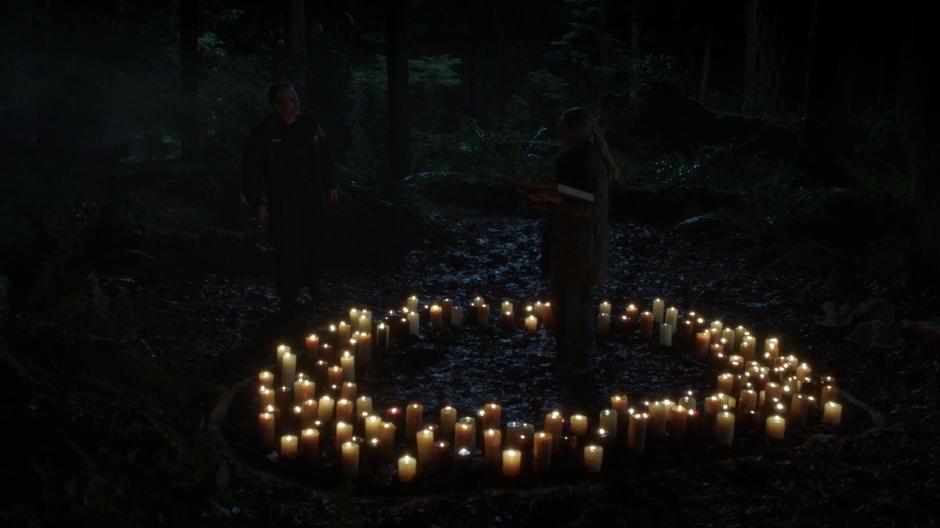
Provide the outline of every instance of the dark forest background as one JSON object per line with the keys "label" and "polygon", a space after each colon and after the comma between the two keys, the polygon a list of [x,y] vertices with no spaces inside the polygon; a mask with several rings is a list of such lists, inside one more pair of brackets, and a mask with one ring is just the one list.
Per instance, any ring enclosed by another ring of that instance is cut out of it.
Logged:
{"label": "dark forest background", "polygon": [[[856,302],[873,296],[914,295],[926,310],[940,263],[940,170],[938,158],[936,33],[925,2],[718,0],[387,1],[277,1],[218,0],[69,2],[48,0],[5,2],[0,27],[0,300],[6,339],[0,342],[5,423],[53,439],[32,451],[29,440],[4,433],[7,452],[29,453],[2,466],[3,478],[22,477],[20,490],[3,499],[14,518],[21,507],[82,520],[100,516],[134,523],[160,509],[164,521],[188,515],[192,496],[224,497],[232,475],[208,443],[195,402],[211,401],[222,381],[167,373],[164,363],[121,340],[156,323],[134,292],[166,268],[178,275],[214,271],[265,272],[271,254],[254,250],[264,239],[240,196],[238,169],[247,130],[269,111],[265,89],[275,79],[289,79],[298,87],[303,108],[321,118],[335,156],[343,200],[330,225],[337,266],[366,261],[375,266],[390,265],[426,229],[425,211],[443,203],[471,206],[502,214],[521,214],[525,209],[499,182],[501,173],[544,179],[556,152],[555,121],[565,109],[582,104],[597,114],[623,177],[612,186],[612,219],[705,233],[745,233],[769,271],[798,269],[818,274],[821,295]],[[144,445],[162,453],[141,473],[136,456]],[[156,395],[167,407],[139,407]]]}

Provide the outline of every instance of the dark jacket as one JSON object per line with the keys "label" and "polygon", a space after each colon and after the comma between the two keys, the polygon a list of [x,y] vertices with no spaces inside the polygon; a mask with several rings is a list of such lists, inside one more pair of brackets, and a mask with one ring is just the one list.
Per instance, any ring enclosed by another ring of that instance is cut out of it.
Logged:
{"label": "dark jacket", "polygon": [[318,122],[309,114],[300,113],[294,123],[288,125],[281,120],[277,114],[271,113],[250,130],[243,157],[242,172],[243,192],[250,206],[270,203],[273,209],[300,201],[315,201],[320,194],[334,188],[333,166],[325,135]]}
{"label": "dark jacket", "polygon": [[609,235],[608,212],[608,171],[597,146],[592,141],[573,147],[559,155],[554,165],[553,178],[557,182],[594,194],[595,202],[565,197],[563,204],[548,208],[543,226],[540,264],[544,276],[556,283],[569,283],[585,285],[602,283],[606,278],[608,267]]}

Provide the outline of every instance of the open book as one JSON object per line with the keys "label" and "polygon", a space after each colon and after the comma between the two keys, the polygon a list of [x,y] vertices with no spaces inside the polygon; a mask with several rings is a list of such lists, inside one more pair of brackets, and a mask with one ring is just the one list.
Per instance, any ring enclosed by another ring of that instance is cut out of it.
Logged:
{"label": "open book", "polygon": [[566,185],[554,182],[545,181],[533,182],[507,177],[504,181],[528,193],[539,192],[555,192],[567,197],[571,197],[593,203],[595,201],[594,194]]}

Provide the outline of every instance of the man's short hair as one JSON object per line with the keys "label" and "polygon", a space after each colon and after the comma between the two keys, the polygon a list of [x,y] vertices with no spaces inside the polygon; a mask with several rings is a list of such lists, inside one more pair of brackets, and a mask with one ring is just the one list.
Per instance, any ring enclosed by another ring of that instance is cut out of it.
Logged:
{"label": "man's short hair", "polygon": [[268,97],[269,103],[273,106],[276,102],[279,94],[282,90],[287,89],[293,89],[293,85],[288,81],[277,81],[270,85],[268,92]]}

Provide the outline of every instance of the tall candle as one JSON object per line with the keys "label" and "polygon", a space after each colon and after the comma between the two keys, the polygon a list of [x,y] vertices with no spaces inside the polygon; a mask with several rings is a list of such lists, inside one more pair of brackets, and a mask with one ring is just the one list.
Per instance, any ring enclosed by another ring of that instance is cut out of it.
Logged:
{"label": "tall candle", "polygon": [[432,326],[436,328],[442,326],[443,322],[443,310],[441,306],[435,304],[431,306],[429,311],[430,315],[430,319]]}
{"label": "tall candle", "polygon": [[269,388],[273,388],[274,384],[274,376],[272,372],[268,371],[261,371],[259,374],[259,382],[261,386]]}
{"label": "tall candle", "polygon": [[522,452],[516,449],[509,448],[502,451],[502,476],[510,478],[514,478],[519,476],[521,469],[521,460]]}
{"label": "tall candle", "polygon": [[665,317],[665,323],[670,325],[673,328],[677,328],[678,322],[678,309],[675,307],[670,307],[666,310]]}
{"label": "tall candle", "polygon": [[717,413],[715,427],[715,437],[718,445],[725,446],[731,446],[733,442],[735,421],[734,414],[726,410]]}
{"label": "tall candle", "polygon": [[475,438],[475,433],[476,429],[475,424],[475,420],[471,417],[466,417],[459,420],[455,428],[455,438],[454,447],[455,451],[459,451],[461,449],[466,449],[470,451],[474,450],[476,445]]}
{"label": "tall candle", "polygon": [[310,398],[301,403],[302,410],[301,417],[301,422],[303,426],[309,425],[318,419],[317,415],[318,407],[317,400]]}
{"label": "tall candle", "polygon": [[390,422],[382,422],[382,423],[379,429],[379,439],[383,446],[387,449],[386,456],[390,456],[395,444],[395,439],[397,428],[395,424]]}
{"label": "tall candle", "polygon": [[534,435],[533,452],[533,467],[536,472],[544,472],[549,470],[552,458],[553,436],[549,432],[541,431]]}
{"label": "tall candle", "polygon": [[837,387],[833,384],[827,384],[823,385],[820,391],[820,403],[824,405],[830,401],[834,401],[838,395],[838,391]]}
{"label": "tall candle", "polygon": [[618,412],[612,409],[605,409],[599,412],[599,427],[607,431],[610,439],[612,440],[616,439],[618,426]]}
{"label": "tall candle", "polygon": [[676,440],[681,440],[685,437],[688,414],[687,408],[680,404],[670,407],[668,411],[667,423],[668,433],[670,437]]}
{"label": "tall candle", "polygon": [[538,328],[538,320],[535,315],[530,315],[525,318],[525,326],[527,331],[531,333],[537,332]]}
{"label": "tall candle", "polygon": [[477,322],[480,327],[484,328],[488,326],[490,315],[490,307],[486,304],[482,304],[477,307]]}
{"label": "tall candle", "polygon": [[572,434],[578,437],[582,437],[586,435],[588,428],[588,420],[586,416],[579,414],[575,414],[570,417],[570,430]]}
{"label": "tall candle", "polygon": [[726,372],[717,376],[717,390],[722,393],[729,394],[733,393],[733,388],[735,379],[734,375],[728,372]]}
{"label": "tall candle", "polygon": [[463,308],[458,306],[454,306],[451,310],[450,321],[452,326],[459,327],[463,325],[464,312]]}
{"label": "tall candle", "polygon": [[349,351],[345,351],[340,359],[343,376],[343,380],[351,382],[355,381],[355,357]]}
{"label": "tall candle", "polygon": [[381,417],[377,415],[369,415],[365,420],[365,424],[364,431],[366,439],[379,438],[381,441],[380,432],[383,421]]}
{"label": "tall candle", "polygon": [[328,395],[324,395],[319,399],[318,406],[317,419],[322,422],[327,422],[331,420],[334,412],[334,400]]}
{"label": "tall candle", "polygon": [[666,434],[666,405],[661,401],[655,401],[650,403],[648,411],[649,413],[649,429],[652,434],[661,436]]}
{"label": "tall candle", "polygon": [[404,483],[409,483],[414,480],[417,468],[417,461],[415,458],[408,455],[404,455],[398,459],[398,468],[399,480]]}
{"label": "tall candle", "polygon": [[419,300],[416,295],[410,295],[406,301],[406,305],[407,309],[411,312],[415,312],[418,308]]}
{"label": "tall candle", "polygon": [[734,347],[736,334],[732,328],[724,328],[722,331],[721,336],[726,342],[726,348],[729,353],[734,351]]}
{"label": "tall candle", "polygon": [[501,324],[504,330],[513,330],[515,325],[514,322],[513,312],[509,311],[504,311],[501,315]]}
{"label": "tall candle", "polygon": [[660,332],[659,341],[660,345],[670,347],[672,346],[673,326],[667,323],[663,323],[660,327]]}
{"label": "tall candle", "polygon": [[327,373],[328,384],[333,385],[340,384],[343,379],[343,370],[341,366],[337,365],[333,365],[328,368]]}
{"label": "tall candle", "polygon": [[558,446],[562,440],[562,436],[564,423],[564,417],[562,413],[556,410],[546,414],[544,422],[544,428],[546,432],[552,435],[554,443]]}
{"label": "tall candle", "polygon": [[660,323],[664,322],[664,300],[660,298],[656,298],[653,302],[653,306],[652,315],[654,321]]}
{"label": "tall candle", "polygon": [[340,451],[342,444],[352,439],[353,433],[353,428],[352,424],[340,421],[337,421],[335,425],[335,448]]}
{"label": "tall candle", "polygon": [[318,429],[314,428],[306,428],[301,432],[300,441],[300,450],[303,457],[309,460],[315,460],[319,454],[319,442],[320,434]]}
{"label": "tall candle", "polygon": [[415,402],[408,405],[406,409],[405,431],[406,437],[409,440],[413,438],[421,427],[423,418],[423,405]]}
{"label": "tall candle", "polygon": [[701,360],[707,360],[710,343],[711,335],[708,330],[704,330],[696,333],[695,347],[694,350],[695,356]]}
{"label": "tall candle", "polygon": [[335,410],[336,420],[341,422],[354,423],[354,405],[353,401],[343,398],[340,399],[335,402]]}
{"label": "tall candle", "polygon": [[502,432],[498,429],[492,428],[490,429],[486,429],[483,436],[484,444],[484,460],[487,465],[498,466],[500,462],[502,443]]}
{"label": "tall candle", "polygon": [[389,327],[386,323],[382,322],[377,325],[375,335],[375,343],[378,350],[386,350],[388,347],[390,339],[390,334]]}
{"label": "tall candle", "polygon": [[440,434],[442,438],[453,438],[455,425],[457,418],[457,409],[449,405],[444,407],[440,411]]}
{"label": "tall candle", "polygon": [[821,422],[826,425],[837,426],[841,424],[842,410],[842,405],[834,401],[825,402],[823,416]]}
{"label": "tall candle", "polygon": [[600,335],[607,335],[610,331],[610,313],[598,313],[596,324],[597,332]]}
{"label": "tall candle", "polygon": [[347,476],[356,476],[359,470],[359,444],[351,441],[347,441],[342,444],[342,473]]}
{"label": "tall candle", "polygon": [[773,415],[766,418],[765,431],[766,435],[769,439],[776,440],[782,440],[785,435],[786,422],[785,418],[779,415]]}
{"label": "tall candle", "polygon": [[270,405],[275,405],[275,399],[276,391],[266,386],[263,385],[259,387],[258,393],[259,399],[259,404],[262,409]]}
{"label": "tall candle", "polygon": [[754,345],[754,338],[751,336],[744,336],[741,340],[738,350],[738,354],[742,356],[746,361],[750,361],[754,359],[754,352],[755,354]]}
{"label": "tall candle", "polygon": [[285,352],[282,357],[282,384],[294,383],[295,378],[296,364],[297,356],[289,352]]}
{"label": "tall candle", "polygon": [[295,382],[294,385],[294,393],[295,403],[301,403],[304,401],[313,397],[315,393],[316,384],[312,381],[308,379],[303,379]]}
{"label": "tall candle", "polygon": [[357,389],[357,383],[350,381],[346,381],[341,384],[340,389],[340,397],[343,398],[352,400],[356,397]]}
{"label": "tall candle", "polygon": [[600,445],[585,445],[584,452],[584,458],[585,470],[590,473],[595,473],[600,471],[602,466],[604,449]]}
{"label": "tall candle", "polygon": [[646,439],[649,416],[647,413],[632,412],[629,416],[628,433],[628,447],[635,452],[642,452],[645,448]]}
{"label": "tall candle", "polygon": [[350,325],[345,322],[341,322],[337,325],[336,340],[337,345],[347,343],[351,336],[352,329]]}
{"label": "tall candle", "polygon": [[298,452],[298,437],[294,435],[282,435],[280,441],[280,457],[289,460],[297,458]]}
{"label": "tall candle", "polygon": [[279,344],[276,348],[276,353],[277,365],[280,366],[282,365],[282,358],[285,353],[291,352],[291,347],[287,345],[283,344]]}
{"label": "tall candle", "polygon": [[426,467],[430,464],[432,455],[432,448],[434,441],[434,434],[432,430],[428,429],[423,429],[417,432],[416,436],[417,452],[419,465],[422,467]]}
{"label": "tall candle", "polygon": [[482,427],[485,429],[494,428],[498,429],[501,428],[502,422],[501,418],[502,414],[502,408],[499,404],[491,402],[485,405],[483,409],[482,420]]}
{"label": "tall candle", "polygon": [[650,311],[645,311],[640,314],[639,325],[641,337],[646,340],[650,341],[652,340],[653,324],[653,315]]}
{"label": "tall candle", "polygon": [[267,450],[273,449],[275,446],[275,414],[272,412],[263,412],[259,414],[259,426],[261,443],[263,448]]}
{"label": "tall candle", "polygon": [[408,329],[409,335],[416,336],[419,334],[419,329],[420,317],[418,313],[414,311],[410,311],[406,317],[408,324]]}

